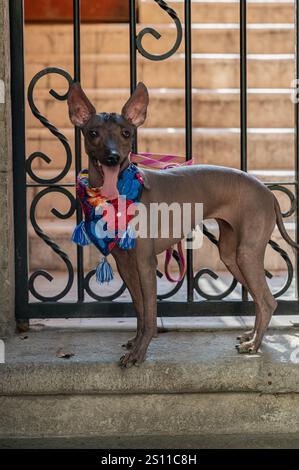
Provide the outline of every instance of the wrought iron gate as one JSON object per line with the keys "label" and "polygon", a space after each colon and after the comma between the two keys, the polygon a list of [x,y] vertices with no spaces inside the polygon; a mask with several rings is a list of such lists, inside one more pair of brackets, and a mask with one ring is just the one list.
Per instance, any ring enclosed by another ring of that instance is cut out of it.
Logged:
{"label": "wrought iron gate", "polygon": [[[52,159],[40,152],[35,152],[27,158],[25,151],[25,110],[24,71],[23,22],[23,0],[16,0],[10,3],[12,69],[12,102],[13,124],[15,232],[16,254],[16,315],[18,319],[39,318],[97,317],[124,316],[134,315],[131,302],[117,300],[124,291],[126,286],[122,286],[118,291],[106,296],[100,296],[90,288],[90,281],[95,271],[84,273],[83,252],[81,247],[77,247],[77,262],[74,268],[67,254],[40,228],[36,218],[36,209],[38,202],[48,193],[60,193],[68,199],[70,206],[66,214],[61,213],[55,209],[52,210],[53,216],[64,220],[76,213],[77,222],[81,222],[82,214],[70,189],[76,183],[68,184],[63,182],[63,178],[68,172],[74,158],[76,173],[81,169],[81,140],[79,128],[75,130],[75,151],[73,156],[68,140],[40,113],[35,104],[33,94],[35,86],[44,75],[57,74],[64,77],[69,87],[74,80],[80,82],[80,0],[73,0],[74,73],[73,78],[64,70],[52,67],[42,70],[32,78],[28,91],[29,104],[34,115],[62,144],[66,153],[66,164],[59,175],[48,179],[41,178],[35,173],[33,162],[39,157],[49,164]],[[184,36],[185,52],[185,112],[186,158],[190,160],[192,153],[192,64],[191,41],[191,0],[184,1],[185,26],[184,30],[177,14],[164,0],[152,0],[171,17],[176,27],[177,37],[172,49],[162,55],[153,55],[143,48],[143,36],[150,34],[159,40],[160,34],[155,29],[147,27],[137,34],[136,0],[128,0],[130,5],[130,69],[131,93],[135,89],[137,77],[137,53],[149,60],[156,61],[164,61],[177,51]],[[192,249],[187,252],[187,293],[184,301],[172,301],[171,297],[182,287],[182,281],[171,291],[159,296],[158,311],[166,316],[189,315],[216,315],[253,314],[252,302],[247,299],[247,293],[243,290],[239,300],[224,300],[236,287],[237,283],[234,279],[230,286],[223,292],[212,295],[201,288],[199,282],[203,275],[208,274],[217,280],[217,274],[207,269],[203,269],[196,273],[193,272]],[[37,278],[42,277],[49,282],[54,278],[42,268],[29,275],[28,258],[27,194],[28,188],[38,189],[37,195],[33,198],[30,208],[30,220],[36,233],[65,264],[68,274],[67,282],[62,291],[53,297],[40,294],[35,283]],[[241,126],[240,168],[247,172],[247,93],[246,0],[240,0],[240,116]],[[290,209],[283,217],[294,215],[297,227],[299,211],[297,202],[298,198],[298,187],[299,111],[298,104],[295,104],[295,181],[267,183],[272,190],[284,192],[290,199]],[[285,285],[274,295],[279,298],[287,291],[293,280],[294,269],[287,253],[274,242],[270,240],[271,247],[282,256],[286,264],[288,274]],[[298,300],[278,300],[279,306],[276,313],[283,314],[298,313]],[[297,0],[295,21],[296,29],[296,78],[299,78],[299,37],[298,33],[299,17]],[[73,302],[66,302],[65,297],[75,282],[77,289],[77,300]],[[67,94],[62,96],[53,90],[49,90],[54,100],[67,100]],[[217,239],[205,227],[204,232],[213,244],[218,244]],[[202,301],[194,301],[194,292],[201,296]],[[298,256],[294,271],[298,272]],[[296,290],[298,293],[298,276],[296,275]],[[94,301],[85,301],[86,294]],[[296,230],[297,244],[299,241],[298,230]],[[137,139],[133,145],[137,151]],[[31,182],[26,181],[29,174]],[[293,192],[289,190],[289,186],[294,188]]]}

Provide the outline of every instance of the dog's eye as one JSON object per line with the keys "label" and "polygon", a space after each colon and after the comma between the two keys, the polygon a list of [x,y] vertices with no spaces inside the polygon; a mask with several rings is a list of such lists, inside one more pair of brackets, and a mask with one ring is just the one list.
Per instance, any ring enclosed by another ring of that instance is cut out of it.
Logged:
{"label": "dog's eye", "polygon": [[89,131],[89,135],[91,138],[95,138],[99,136],[97,135],[99,135],[97,131],[93,130],[91,131]]}
{"label": "dog's eye", "polygon": [[129,136],[131,135],[129,130],[125,129],[123,129],[122,132],[123,137],[127,138],[131,137]]}

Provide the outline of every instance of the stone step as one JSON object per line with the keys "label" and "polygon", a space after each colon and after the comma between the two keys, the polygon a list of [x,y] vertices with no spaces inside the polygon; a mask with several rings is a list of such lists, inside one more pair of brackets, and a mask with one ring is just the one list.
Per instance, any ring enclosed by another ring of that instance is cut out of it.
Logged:
{"label": "stone step", "polygon": [[[219,328],[199,327],[199,331],[187,332],[171,331],[160,335],[150,344],[145,364],[129,371],[120,369],[117,364],[123,351],[121,347],[133,333],[127,331],[101,331],[98,325],[90,328],[74,327],[46,327],[39,322],[39,331],[29,330],[28,340],[20,341],[18,334],[6,339],[6,363],[0,367],[0,392],[2,411],[0,426],[0,439],[6,439],[6,448],[21,448],[25,446],[39,448],[103,448],[107,449],[164,448],[192,449],[219,448],[297,448],[299,431],[298,362],[298,337],[293,326],[268,329],[259,354],[240,357],[234,348],[236,338],[253,320],[222,317]],[[55,352],[62,348],[75,354],[67,361],[55,356]],[[277,321],[274,316],[271,325]]]}
{"label": "stone step", "polygon": [[[87,88],[128,88],[130,83],[130,59],[128,54],[83,54],[82,59],[82,85]],[[240,81],[240,65],[239,54],[193,54],[192,82],[194,88],[238,88]],[[248,87],[255,88],[289,88],[294,77],[294,54],[248,54]],[[166,61],[153,62],[138,56],[138,80],[146,83],[148,87],[153,88],[165,87],[170,88],[184,88],[185,84],[184,71],[185,65],[184,54],[177,54]],[[28,84],[35,74],[50,65],[54,65],[68,71],[72,76],[73,66],[73,58],[66,54],[51,55],[29,54],[26,59],[26,83]],[[41,88],[54,89],[65,86],[64,80],[56,74],[51,74],[40,82]]]}
{"label": "stone step", "polygon": [[[239,53],[239,23],[192,23],[192,41],[194,53]],[[264,53],[271,54],[294,53],[295,42],[294,37],[294,24],[280,22],[276,24],[248,24],[247,31],[248,53]],[[71,24],[61,25],[33,25],[26,25],[26,39],[25,44],[26,54],[45,54],[50,57],[54,54],[73,54],[73,29]],[[129,26],[125,24],[83,24],[81,29],[82,45],[82,54],[91,53],[129,53]],[[161,39],[157,40],[150,35],[146,35],[143,39],[143,45],[146,50],[154,54],[161,54],[171,49],[176,39],[176,27],[172,24],[166,25],[160,24],[155,26],[161,35]],[[178,52],[182,52],[185,48],[182,42]],[[138,30],[142,29],[147,25],[139,25]]]}
{"label": "stone step", "polygon": [[[223,128],[240,126],[240,91],[236,89],[219,89],[215,90],[193,89],[193,127],[218,127]],[[291,89],[284,88],[280,89],[248,89],[248,127],[266,128],[264,127],[291,128],[294,124],[294,105],[291,99]],[[185,127],[185,94],[183,89],[150,89],[150,105],[148,111],[148,115],[145,125],[149,127]],[[129,90],[125,89],[87,89],[86,92],[98,111],[120,112],[129,95]],[[36,105],[42,114],[46,116],[49,121],[60,128],[69,126],[69,118],[66,102],[57,101],[45,90],[39,90],[36,100]],[[40,123],[34,118],[27,105],[27,127],[38,127]],[[58,90],[61,94],[64,90]]]}
{"label": "stone step", "polygon": [[[294,129],[264,129],[248,128],[248,169],[253,170],[262,170],[266,168],[273,170],[292,170],[294,166]],[[215,164],[239,168],[240,164],[240,130],[236,128],[225,129],[213,128],[215,129],[193,128],[193,155],[196,163]],[[138,133],[139,150],[144,152],[161,153],[179,155],[185,155],[185,130],[181,128],[141,128]],[[65,154],[61,143],[45,129],[28,129],[26,142],[27,156],[36,151],[41,151],[48,155],[52,161],[49,165],[39,158],[34,161],[33,168],[43,170],[56,169],[56,175],[65,163]],[[74,130],[69,128],[62,128],[61,132],[66,136],[74,153]],[[82,165],[86,166],[86,157],[84,156]],[[71,168],[74,169],[74,162]]]}
{"label": "stone step", "polygon": [[[191,2],[192,8],[191,13],[193,22],[222,23],[235,23],[239,21],[239,0],[226,0],[222,1],[212,0],[194,0]],[[276,1],[271,0],[269,1],[247,1],[247,23],[292,23],[294,20],[294,2],[288,0]],[[150,0],[141,0],[139,4],[139,21],[142,23],[164,23],[173,21],[165,12]],[[184,17],[184,2],[181,0],[171,0],[168,4],[177,14],[182,21]]]}

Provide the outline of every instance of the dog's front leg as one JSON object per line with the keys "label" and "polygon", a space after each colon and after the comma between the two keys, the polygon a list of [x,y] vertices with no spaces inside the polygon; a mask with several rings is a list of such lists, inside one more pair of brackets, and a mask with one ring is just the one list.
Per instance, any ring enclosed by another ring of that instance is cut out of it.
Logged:
{"label": "dog's front leg", "polygon": [[128,341],[124,346],[128,349],[132,349],[141,336],[144,326],[144,312],[143,299],[139,277],[137,266],[136,255],[135,250],[123,250],[116,246],[113,250],[112,254],[116,262],[119,273],[122,279],[126,285],[131,295],[137,318],[137,329],[136,336]]}
{"label": "dog's front leg", "polygon": [[137,341],[131,351],[124,355],[120,360],[121,367],[128,367],[141,364],[144,360],[149,345],[152,339],[156,335],[157,327],[157,287],[156,274],[157,260],[155,255],[152,250],[149,252],[145,249],[136,253],[137,265],[140,283],[142,292],[144,309],[144,325],[141,337]]}

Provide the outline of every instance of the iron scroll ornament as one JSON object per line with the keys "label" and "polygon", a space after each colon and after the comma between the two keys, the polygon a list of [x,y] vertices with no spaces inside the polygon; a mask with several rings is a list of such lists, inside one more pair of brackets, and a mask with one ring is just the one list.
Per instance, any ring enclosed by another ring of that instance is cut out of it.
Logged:
{"label": "iron scroll ornament", "polygon": [[52,178],[45,179],[36,175],[32,168],[32,165],[35,159],[40,158],[49,165],[51,162],[51,158],[42,152],[38,151],[31,154],[26,161],[26,170],[32,180],[39,184],[55,184],[64,178],[70,170],[72,162],[72,154],[70,146],[66,137],[52,124],[42,115],[36,106],[34,100],[34,90],[36,85],[40,79],[49,74],[57,74],[65,78],[68,84],[68,90],[64,95],[60,95],[52,89],[49,92],[51,96],[60,101],[66,101],[70,87],[73,82],[73,80],[69,73],[62,69],[54,67],[48,67],[37,73],[32,79],[29,85],[27,98],[29,105],[33,114],[41,123],[45,127],[60,141],[64,148],[66,155],[66,164],[60,174]]}
{"label": "iron scroll ornament", "polygon": [[[54,296],[45,296],[36,291],[35,284],[36,279],[41,276],[52,282],[54,277],[45,270],[36,270],[30,277],[28,283],[29,290],[34,297],[41,301],[48,301],[55,302],[64,298],[71,288],[74,280],[74,269],[68,255],[62,251],[58,245],[41,229],[36,220],[36,208],[40,200],[48,194],[54,192],[59,193],[67,197],[70,203],[70,209],[64,214],[53,208],[51,211],[53,215],[61,219],[66,219],[72,216],[76,209],[76,200],[72,194],[65,188],[58,186],[50,186],[41,191],[33,198],[30,209],[30,219],[36,235],[44,241],[61,259],[65,263],[68,274],[68,279],[65,287],[61,292]],[[67,99],[68,93],[73,80],[69,73],[59,68],[53,67],[48,67],[37,73],[32,79],[28,88],[28,102],[33,114],[62,144],[66,153],[66,164],[60,174],[53,178],[42,178],[36,175],[32,168],[32,165],[36,158],[40,158],[48,164],[51,164],[51,158],[42,152],[35,152],[30,155],[26,161],[26,171],[33,181],[39,185],[53,185],[63,179],[70,170],[72,161],[72,154],[71,149],[66,137],[52,124],[42,115],[35,104],[33,95],[35,87],[39,80],[49,74],[57,74],[67,79],[68,89],[64,95],[59,94],[51,88],[50,93],[56,100],[63,101]]]}
{"label": "iron scroll ornament", "polygon": [[72,287],[74,279],[74,270],[71,262],[67,254],[63,252],[57,244],[47,236],[37,223],[35,214],[37,205],[42,198],[48,194],[56,192],[62,194],[68,198],[70,203],[70,209],[64,214],[53,208],[51,211],[53,215],[63,220],[67,219],[73,215],[77,207],[76,200],[72,194],[67,189],[57,186],[46,188],[39,192],[34,198],[31,204],[30,211],[30,219],[35,232],[39,238],[41,238],[62,260],[66,266],[68,274],[68,280],[65,288],[58,294],[51,297],[40,294],[35,287],[35,280],[40,276],[46,278],[49,282],[53,282],[53,278],[46,270],[37,270],[30,276],[28,284],[31,294],[40,301],[48,301],[55,302],[65,297]]}
{"label": "iron scroll ornament", "polygon": [[151,54],[145,50],[142,44],[143,37],[148,34],[152,35],[152,36],[158,40],[161,38],[161,34],[152,27],[146,27],[140,31],[136,38],[136,44],[137,48],[141,55],[150,60],[155,61],[161,61],[166,59],[170,57],[177,51],[181,44],[183,35],[182,26],[181,22],[176,13],[172,8],[170,8],[166,2],[162,0],[154,0],[160,7],[162,9],[167,12],[169,16],[173,19],[176,27],[177,35],[175,43],[171,49],[167,52],[163,54]]}

